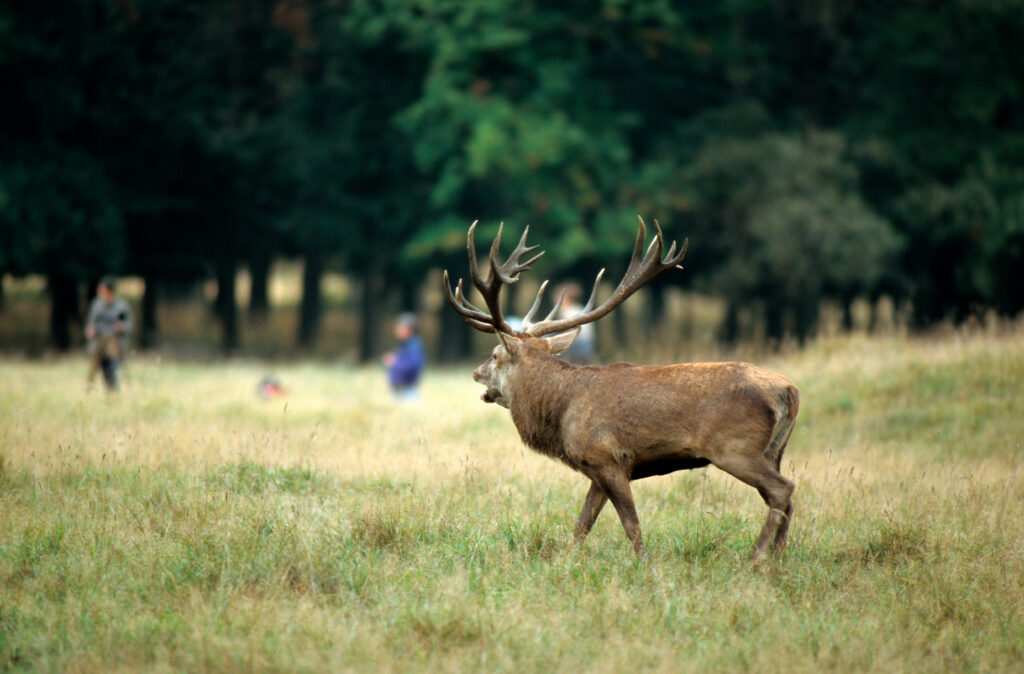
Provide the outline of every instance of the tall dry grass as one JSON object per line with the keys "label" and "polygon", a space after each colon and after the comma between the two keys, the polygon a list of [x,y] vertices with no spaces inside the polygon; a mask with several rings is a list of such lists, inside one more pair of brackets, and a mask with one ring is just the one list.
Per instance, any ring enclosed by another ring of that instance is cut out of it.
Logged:
{"label": "tall dry grass", "polygon": [[604,513],[583,549],[570,545],[571,527],[586,488],[582,478],[522,447],[505,410],[481,403],[467,368],[430,371],[419,404],[393,404],[378,370],[315,363],[278,365],[272,370],[290,390],[285,398],[261,400],[254,388],[269,366],[245,361],[208,366],[141,358],[129,364],[122,396],[84,391],[84,360],[0,361],[0,453],[0,668],[68,671],[129,670],[305,671],[578,670],[1017,671],[1024,656],[1024,388],[1024,331],[994,328],[926,338],[825,338],[809,348],[759,360],[795,380],[802,392],[802,411],[783,468],[799,484],[788,555],[763,573],[752,570],[747,555],[766,511],[756,492],[712,468],[637,482],[636,500],[652,560],[637,564],[612,510]]}

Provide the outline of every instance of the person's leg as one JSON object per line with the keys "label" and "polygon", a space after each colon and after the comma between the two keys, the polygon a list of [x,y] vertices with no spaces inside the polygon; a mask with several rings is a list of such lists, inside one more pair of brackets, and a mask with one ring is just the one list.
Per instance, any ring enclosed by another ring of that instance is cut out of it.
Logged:
{"label": "person's leg", "polygon": [[106,357],[101,362],[105,382],[108,390],[113,392],[118,390],[118,375],[119,363],[118,359]]}
{"label": "person's leg", "polygon": [[89,357],[89,366],[86,379],[87,387],[91,387],[96,374],[101,370],[101,360],[98,349],[95,344],[93,350]]}
{"label": "person's leg", "polygon": [[418,400],[419,396],[417,387],[409,386],[395,389],[393,393],[396,400],[404,402],[409,402]]}

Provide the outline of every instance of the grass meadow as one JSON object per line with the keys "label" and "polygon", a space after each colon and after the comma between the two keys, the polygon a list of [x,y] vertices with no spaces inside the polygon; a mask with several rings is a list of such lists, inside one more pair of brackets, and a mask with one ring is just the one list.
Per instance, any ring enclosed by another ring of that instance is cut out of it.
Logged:
{"label": "grass meadow", "polygon": [[[758,571],[747,560],[767,510],[754,490],[711,467],[634,483],[650,561],[636,562],[612,507],[607,507],[582,549],[571,545],[571,529],[587,487],[583,477],[522,447],[506,410],[481,403],[468,366],[429,372],[421,402],[407,406],[391,403],[380,371],[333,364],[193,364],[138,357],[128,365],[123,395],[84,390],[85,359],[0,360],[0,670],[65,671],[771,671],[1020,671],[1024,663],[1024,327],[927,337],[828,337],[801,351],[758,359],[759,364],[787,375],[802,389],[802,410],[782,467],[797,482],[796,509],[786,557]],[[262,401],[254,393],[258,379],[270,371],[289,388],[286,397]]]}

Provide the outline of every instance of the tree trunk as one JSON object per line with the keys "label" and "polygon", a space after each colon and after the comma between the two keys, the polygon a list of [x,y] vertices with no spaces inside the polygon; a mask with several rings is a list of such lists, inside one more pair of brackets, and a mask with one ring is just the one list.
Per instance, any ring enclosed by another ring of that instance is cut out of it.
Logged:
{"label": "tree trunk", "polygon": [[73,277],[63,274],[54,272],[49,275],[48,284],[51,302],[50,321],[50,339],[54,347],[60,351],[66,351],[71,347],[72,341],[70,326],[71,322],[80,322],[78,290],[78,283]]}
{"label": "tree trunk", "polygon": [[217,275],[218,291],[216,305],[217,312],[222,328],[222,348],[224,352],[230,354],[239,347],[238,314],[236,296],[236,266],[234,257],[222,257],[217,264]]}
{"label": "tree trunk", "polygon": [[377,270],[372,267],[365,272],[362,279],[362,291],[360,305],[359,345],[359,362],[364,363],[370,363],[378,354],[378,340],[381,314],[379,304],[382,299],[381,279]]}
{"label": "tree trunk", "polygon": [[647,293],[648,299],[646,307],[646,324],[652,331],[663,324],[666,312],[666,296],[667,284],[663,282],[656,281],[647,285]]}
{"label": "tree trunk", "polygon": [[160,290],[164,300],[172,302],[197,301],[202,295],[202,282],[194,280],[186,280],[171,277],[163,279]]}
{"label": "tree trunk", "polygon": [[144,293],[142,299],[140,341],[140,348],[149,349],[156,345],[158,337],[157,317],[158,289],[158,280],[153,276],[145,276],[144,281]]}
{"label": "tree trunk", "polygon": [[842,301],[842,311],[841,326],[844,333],[851,333],[854,329],[853,306],[853,300],[845,298]]}
{"label": "tree trunk", "polygon": [[258,322],[263,322],[266,318],[269,309],[268,288],[271,263],[269,256],[260,254],[253,257],[249,263],[251,286],[248,313],[249,321]]}
{"label": "tree trunk", "polygon": [[798,341],[801,346],[805,344],[807,340],[813,337],[816,331],[820,310],[820,297],[815,294],[800,298],[795,306],[794,325],[794,331]]}
{"label": "tree trunk", "polygon": [[720,342],[726,345],[734,345],[737,341],[739,337],[739,305],[734,299],[727,300],[726,312],[718,332]]}
{"label": "tree trunk", "polygon": [[420,279],[404,279],[400,285],[400,305],[399,310],[405,312],[419,313],[421,305],[421,297],[423,284]]}
{"label": "tree trunk", "polygon": [[[612,312],[613,335],[615,342],[614,349],[621,350],[628,344],[629,338],[628,321],[625,312],[621,310]],[[606,348],[602,351],[609,354],[610,350]]]}
{"label": "tree trunk", "polygon": [[765,334],[767,340],[771,348],[777,348],[782,342],[785,336],[785,304],[781,297],[773,293],[766,296],[764,302]]}
{"label": "tree trunk", "polygon": [[869,311],[867,331],[869,335],[874,335],[880,327],[880,312],[881,292],[875,292],[870,295],[869,300]]}
{"label": "tree trunk", "polygon": [[470,356],[472,343],[473,330],[447,303],[443,303],[440,308],[440,335],[437,354],[439,362],[450,363],[462,362]]}
{"label": "tree trunk", "polygon": [[303,269],[303,282],[297,340],[298,348],[307,349],[315,345],[319,330],[322,311],[322,296],[321,283],[324,265],[322,254],[318,251],[310,251],[306,252]]}

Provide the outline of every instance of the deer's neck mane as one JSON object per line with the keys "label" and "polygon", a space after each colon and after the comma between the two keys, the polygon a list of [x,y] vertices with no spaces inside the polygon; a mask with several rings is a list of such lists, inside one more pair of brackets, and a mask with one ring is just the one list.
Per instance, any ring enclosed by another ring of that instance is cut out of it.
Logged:
{"label": "deer's neck mane", "polygon": [[513,421],[524,443],[534,450],[560,460],[564,460],[564,450],[562,445],[561,420],[568,406],[580,368],[536,349],[528,349],[524,353],[514,378],[510,383],[513,392],[510,408]]}

